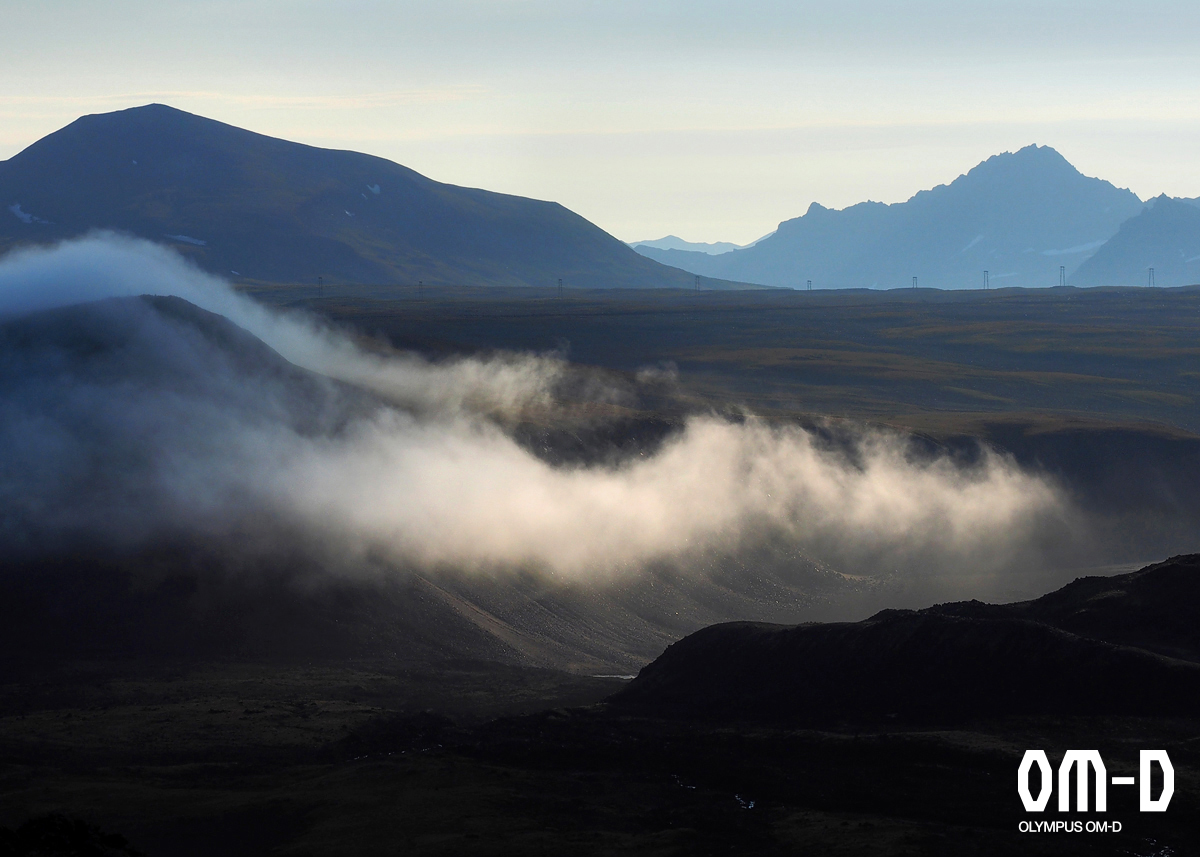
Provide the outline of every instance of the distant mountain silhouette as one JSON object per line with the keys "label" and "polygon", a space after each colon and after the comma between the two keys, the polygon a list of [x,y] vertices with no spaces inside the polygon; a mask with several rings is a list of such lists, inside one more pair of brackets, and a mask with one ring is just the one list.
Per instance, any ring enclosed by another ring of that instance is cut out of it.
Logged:
{"label": "distant mountain silhouette", "polygon": [[647,257],[702,275],[770,285],[803,288],[810,279],[815,288],[890,288],[908,286],[916,275],[920,286],[948,289],[982,288],[984,270],[988,270],[993,287],[1056,285],[1061,264],[1071,271],[1115,233],[1122,222],[1138,214],[1144,206],[1134,193],[1082,175],[1054,149],[1029,145],[1020,151],[993,156],[950,184],[920,192],[905,202],[891,205],[869,201],[837,211],[813,203],[804,216],[781,223],[776,233],[749,248],[714,256],[678,250],[638,249]]}
{"label": "distant mountain silhouette", "polygon": [[[761,238],[747,245],[739,245],[729,242],[690,242],[669,234],[663,238],[653,240],[629,242],[630,246],[642,252],[642,248],[648,248],[652,250],[678,250],[699,252],[709,255],[718,255],[751,246],[762,240]],[[649,252],[643,254],[650,256]]]}
{"label": "distant mountain silhouette", "polygon": [[886,610],[862,622],[789,626],[742,622],[710,626],[671,646],[615,698],[614,703],[665,713],[726,719],[795,722],[833,718],[915,717],[920,719],[1015,713],[1110,713],[1189,714],[1200,701],[1200,638],[1193,619],[1200,590],[1200,556],[1188,556],[1113,578],[1084,578],[1035,601],[1011,605],[991,605],[974,602],[943,605],[919,611]]}
{"label": "distant mountain silhouette", "polygon": [[1143,212],[1122,224],[1118,232],[1072,274],[1072,285],[1148,285],[1149,268],[1154,268],[1155,285],[1162,286],[1190,285],[1200,283],[1200,209],[1193,200],[1173,199],[1163,195],[1151,201]]}
{"label": "distant mountain silhouette", "polygon": [[567,287],[692,287],[694,277],[652,262],[560,204],[442,184],[382,158],[345,151],[326,150],[267,137],[161,105],[148,106],[81,118],[0,164],[0,252],[24,243],[53,241],[100,228],[120,230],[174,246],[203,267],[218,274],[268,282],[294,282],[417,283],[554,286],[560,277]]}

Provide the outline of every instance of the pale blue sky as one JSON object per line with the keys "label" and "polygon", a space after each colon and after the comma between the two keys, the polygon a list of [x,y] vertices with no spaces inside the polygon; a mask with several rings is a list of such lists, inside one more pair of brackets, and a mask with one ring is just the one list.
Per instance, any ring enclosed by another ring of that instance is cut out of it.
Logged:
{"label": "pale blue sky", "polygon": [[623,239],[655,238],[670,232],[691,240],[751,241],[815,201],[838,208],[868,198],[894,201],[953,178],[987,156],[1034,142],[1052,145],[1082,170],[1139,193],[1200,196],[1200,65],[1193,56],[1200,37],[1200,4],[1176,2],[908,3],[870,2],[578,2],[445,0],[436,3],[276,0],[196,0],[192,2],[0,0],[0,159],[80,115],[158,101],[275,136],[382,155],[444,181],[560,201]]}

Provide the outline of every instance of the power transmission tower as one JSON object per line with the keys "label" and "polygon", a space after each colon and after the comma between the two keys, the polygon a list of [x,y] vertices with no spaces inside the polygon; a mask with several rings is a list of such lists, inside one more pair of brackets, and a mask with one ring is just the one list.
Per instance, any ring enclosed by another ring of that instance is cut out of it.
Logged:
{"label": "power transmission tower", "polygon": [[1148,270],[1148,287],[1153,287],[1156,285],[1155,281],[1155,277],[1154,268],[1151,266]]}
{"label": "power transmission tower", "polygon": [[812,288],[812,281],[810,278],[808,281],[807,279],[806,290],[811,292]]}
{"label": "power transmission tower", "polygon": [[912,287],[914,290],[918,288],[918,278],[915,276],[913,276],[912,281],[913,284]]}
{"label": "power transmission tower", "polygon": [[984,290],[989,290],[989,271],[985,270],[983,273],[984,277]]}

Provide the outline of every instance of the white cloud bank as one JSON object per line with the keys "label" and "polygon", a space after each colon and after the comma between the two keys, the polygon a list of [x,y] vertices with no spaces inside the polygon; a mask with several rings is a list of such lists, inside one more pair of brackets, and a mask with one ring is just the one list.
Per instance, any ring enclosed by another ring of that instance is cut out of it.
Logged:
{"label": "white cloud bank", "polygon": [[[1055,486],[991,451],[969,466],[946,457],[914,456],[902,436],[865,430],[840,451],[807,431],[698,415],[652,453],[613,464],[556,466],[538,458],[511,437],[493,415],[552,405],[554,385],[567,369],[558,359],[526,355],[432,364],[415,356],[383,356],[362,351],[350,339],[305,316],[265,309],[158,245],[101,234],[48,249],[17,252],[0,261],[0,316],[10,320],[35,311],[117,296],[174,295],[231,320],[299,367],[370,390],[382,403],[351,406],[343,389],[321,382],[302,395],[293,381],[247,371],[184,323],[147,307],[119,310],[130,333],[112,372],[46,370],[67,360],[56,352],[14,360],[11,340],[0,366],[0,462],[7,488],[0,489],[0,526],[37,546],[77,537],[137,545],[179,531],[212,535],[244,530],[250,520],[280,521],[343,553],[383,556],[388,562],[491,570],[518,567],[575,578],[686,558],[706,549],[732,550],[765,534],[790,539],[814,555],[889,570],[903,566],[998,570],[1025,553],[1066,510]],[[151,381],[127,370],[149,364],[157,370]]]}

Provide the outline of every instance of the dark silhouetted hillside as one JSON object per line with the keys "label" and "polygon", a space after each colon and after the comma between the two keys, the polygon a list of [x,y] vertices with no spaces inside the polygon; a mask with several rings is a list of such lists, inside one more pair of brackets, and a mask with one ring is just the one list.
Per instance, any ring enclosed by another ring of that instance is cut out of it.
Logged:
{"label": "dark silhouetted hillside", "polygon": [[[1200,654],[1194,620],[1200,587],[1200,557],[1189,556],[1115,578],[1085,578],[1033,602],[1008,606],[966,602],[917,611],[886,610],[862,622],[789,626],[734,622],[704,629],[671,646],[614,699],[616,703],[668,714],[782,722],[898,716],[931,719],[1012,713],[1099,714],[1186,714],[1200,702]],[[1191,658],[1173,658],[1133,646],[1137,642]]]}
{"label": "dark silhouetted hillside", "polygon": [[1035,600],[1007,605],[981,605],[977,602],[940,605],[931,610],[948,615],[982,615],[1029,619],[1085,637],[1117,645],[1136,647],[1172,657],[1200,663],[1200,623],[1196,622],[1200,595],[1200,557],[1194,555],[1173,558],[1133,573],[1109,577],[1095,576],[1080,578],[1056,591]]}
{"label": "dark silhouetted hillside", "polygon": [[803,216],[781,223],[776,233],[751,247],[715,256],[675,249],[638,249],[647,257],[703,275],[801,289],[812,279],[815,288],[894,288],[910,285],[915,275],[920,286],[947,289],[983,288],[983,270],[989,270],[993,287],[1057,285],[1060,265],[1071,271],[1116,232],[1121,223],[1141,212],[1142,204],[1136,195],[1099,179],[1084,177],[1053,148],[1030,146],[1019,151],[994,156],[951,183],[918,193],[906,202],[891,205],[869,201],[841,210],[830,210],[814,202]]}
{"label": "dark silhouetted hillside", "polygon": [[159,104],[83,117],[0,164],[0,249],[72,237],[96,228],[115,229],[172,245],[212,273],[267,282],[325,282],[553,286],[560,277],[567,287],[692,287],[693,277],[645,259],[617,239],[558,204],[439,183],[382,158],[352,152],[321,149],[260,135]]}

